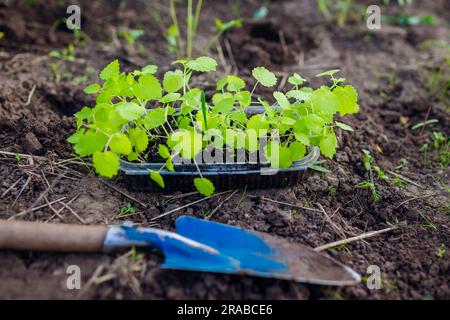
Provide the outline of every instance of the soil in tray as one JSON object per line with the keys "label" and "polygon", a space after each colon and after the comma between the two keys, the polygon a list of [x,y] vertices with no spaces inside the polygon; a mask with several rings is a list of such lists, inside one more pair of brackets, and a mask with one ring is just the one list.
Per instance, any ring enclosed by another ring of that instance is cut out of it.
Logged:
{"label": "soil in tray", "polygon": [[[342,132],[338,134],[340,148],[335,160],[323,163],[332,173],[311,175],[304,183],[286,189],[251,191],[240,190],[203,201],[156,221],[156,227],[173,230],[175,218],[182,213],[202,217],[212,214],[211,219],[287,238],[314,247],[369,231],[386,228],[386,221],[410,226],[331,250],[329,254],[365,276],[368,265],[378,265],[382,273],[382,289],[370,291],[364,283],[354,287],[334,288],[304,285],[268,279],[162,270],[158,267],[163,258],[153,253],[135,256],[118,254],[108,255],[61,254],[0,251],[0,298],[75,298],[81,293],[65,289],[68,265],[79,265],[82,271],[82,298],[122,299],[126,298],[273,299],[449,299],[450,249],[448,193],[442,187],[449,184],[448,171],[433,160],[424,166],[424,155],[417,150],[423,143],[431,143],[431,131],[450,132],[447,104],[428,94],[426,87],[430,66],[439,66],[443,52],[438,48],[418,49],[417,43],[430,39],[448,39],[448,1],[418,2],[403,9],[412,14],[434,13],[441,21],[437,26],[398,27],[386,25],[371,38],[365,29],[351,23],[342,31],[329,27],[315,10],[315,1],[302,1],[298,11],[299,1],[280,1],[269,5],[270,16],[276,27],[284,31],[291,57],[280,59],[270,56],[269,48],[280,52],[281,38],[251,35],[252,25],[228,33],[234,60],[241,74],[250,74],[251,66],[259,64],[258,55],[239,56],[243,42],[232,43],[233,34],[242,34],[255,49],[269,53],[261,57],[277,72],[298,72],[314,86],[320,82],[312,76],[324,70],[339,67],[347,79],[358,88],[362,112],[347,122],[356,130],[352,135]],[[0,200],[0,219],[6,219],[28,208],[52,185],[46,196],[50,202],[62,198],[88,224],[117,224],[129,219],[144,226],[154,224],[150,218],[200,199],[195,195],[128,192],[120,178],[110,182],[135,200],[113,190],[82,166],[66,164],[66,171],[56,168],[55,163],[71,156],[71,146],[64,140],[76,128],[71,113],[92,102],[82,91],[85,85],[72,80],[85,74],[86,67],[90,66],[97,70],[116,57],[129,69],[144,65],[149,58],[161,66],[172,59],[166,52],[161,28],[148,15],[140,2],[128,2],[118,11],[115,2],[101,2],[105,19],[98,19],[94,13],[99,11],[98,1],[81,1],[86,29],[92,40],[85,47],[77,46],[75,63],[55,61],[48,57],[49,50],[65,48],[72,38],[71,33],[51,29],[52,23],[65,14],[65,7],[55,2],[38,1],[34,7],[18,1],[0,3],[0,30],[6,34],[0,41],[0,150],[36,154],[52,160],[52,166],[36,157],[31,164],[28,159],[0,155],[0,196],[16,183]],[[374,201],[369,191],[355,187],[368,176],[361,163],[361,148],[370,150],[377,165],[386,170],[391,170],[401,165],[397,172],[413,181],[402,188],[377,181],[382,200]],[[121,25],[142,27],[147,32],[141,40],[146,49],[142,55],[121,45],[108,45],[109,29]],[[62,210],[60,219],[49,206],[24,215],[21,219],[61,223],[82,223],[70,210]],[[225,21],[232,19],[226,1],[207,1],[202,22],[212,26],[216,15]],[[412,130],[405,123],[413,124],[424,121],[429,107],[429,118],[439,121],[423,130]],[[55,76],[48,66],[52,62],[57,63],[61,72],[70,72],[72,77],[55,82]],[[250,18],[261,2],[251,1],[240,9],[243,16]],[[88,280],[107,275],[107,281],[87,287]],[[120,212],[129,202],[136,211],[121,216]],[[211,36],[209,28],[199,28],[199,39]],[[290,206],[285,203],[317,209],[312,211]],[[386,14],[395,13],[395,6],[385,8]],[[320,205],[334,223],[329,223]],[[37,89],[26,104],[34,85]],[[55,202],[54,209],[61,210],[61,205]],[[229,63],[234,64],[226,51]]]}

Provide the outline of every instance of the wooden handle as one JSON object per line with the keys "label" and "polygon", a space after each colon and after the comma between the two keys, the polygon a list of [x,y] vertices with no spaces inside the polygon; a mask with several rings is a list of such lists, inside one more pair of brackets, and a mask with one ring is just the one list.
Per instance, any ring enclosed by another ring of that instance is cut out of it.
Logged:
{"label": "wooden handle", "polygon": [[101,252],[103,248],[103,244],[107,231],[107,227],[101,226],[88,226],[61,224],[50,224],[34,222],[12,221],[0,221],[0,249],[28,250],[45,251],[74,252]]}

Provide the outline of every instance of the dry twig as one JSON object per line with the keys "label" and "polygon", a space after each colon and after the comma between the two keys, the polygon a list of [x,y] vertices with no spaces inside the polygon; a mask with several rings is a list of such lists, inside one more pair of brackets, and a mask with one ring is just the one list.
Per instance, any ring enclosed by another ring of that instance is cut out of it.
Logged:
{"label": "dry twig", "polygon": [[189,203],[185,205],[174,209],[157,216],[150,219],[153,221],[168,215],[175,212],[191,206],[192,205],[199,203],[218,196],[221,195],[231,192],[231,190],[230,190],[214,194],[210,196],[202,198],[193,202]]}
{"label": "dry twig", "polygon": [[143,207],[146,208],[149,206],[145,204],[134,197],[116,187],[108,183],[102,179],[99,179],[100,182],[106,186],[121,194],[127,198],[137,203]]}
{"label": "dry twig", "polygon": [[385,229],[374,231],[368,232],[357,236],[333,242],[314,248],[315,251],[321,251],[332,248],[338,246],[350,243],[356,241],[365,239],[396,229],[396,227],[390,227]]}
{"label": "dry twig", "polygon": [[238,190],[239,189],[234,190],[232,194],[231,194],[227,197],[206,217],[206,220],[210,220],[210,219],[218,209],[222,207],[224,203],[226,203],[229,199],[235,195]]}

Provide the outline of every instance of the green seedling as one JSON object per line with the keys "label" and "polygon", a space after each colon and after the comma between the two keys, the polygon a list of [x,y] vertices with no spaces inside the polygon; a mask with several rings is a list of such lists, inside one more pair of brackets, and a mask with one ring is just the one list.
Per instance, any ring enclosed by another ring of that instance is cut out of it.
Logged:
{"label": "green seedling", "polygon": [[144,257],[144,253],[140,252],[139,253],[137,249],[134,245],[130,250],[130,257],[132,260],[137,261],[142,260]]}
{"label": "green seedling", "polygon": [[16,152],[15,157],[16,162],[20,162],[20,161],[22,158],[20,154],[18,152],[17,154]]}
{"label": "green seedling", "polygon": [[[403,6],[408,4],[412,4],[413,2],[413,0],[397,0],[398,5]],[[390,0],[382,0],[382,1],[385,5],[389,5],[390,4]]]}
{"label": "green seedling", "polygon": [[339,28],[343,28],[347,21],[349,16],[354,13],[355,10],[359,16],[360,10],[356,10],[358,6],[353,3],[353,0],[317,0],[317,8],[323,15],[327,21],[335,20]]}
{"label": "green seedling", "polygon": [[436,250],[436,253],[435,253],[438,258],[444,258],[446,254],[446,248],[445,244],[442,243]]}
{"label": "green seedling", "polygon": [[[372,197],[375,201],[381,201],[381,193],[377,188],[375,183],[375,179],[381,182],[389,183],[389,185],[397,187],[403,190],[407,184],[407,182],[401,178],[397,176],[391,177],[386,174],[380,167],[374,164],[374,161],[372,156],[368,150],[362,149],[363,155],[362,160],[364,168],[368,173],[369,178],[364,180],[358,184],[358,187],[364,189],[368,189],[371,191]],[[401,165],[396,167],[396,169],[403,167],[406,159],[402,158]]]}
{"label": "green seedling", "polygon": [[362,180],[357,186],[357,187],[362,189],[366,189],[370,190],[372,197],[375,202],[377,202],[381,201],[382,197],[381,194],[373,182],[369,180]]}
{"label": "green seedling", "polygon": [[239,28],[242,26],[242,19],[237,19],[226,22],[222,22],[221,20],[216,18],[215,21],[216,30],[215,34],[211,39],[208,44],[205,48],[205,51],[208,51],[219,39],[222,34],[226,31],[236,27]]}
{"label": "green seedling", "polygon": [[180,46],[178,40],[180,35],[177,27],[175,24],[171,24],[167,30],[165,36],[167,43],[167,48],[168,52],[173,54],[177,54],[177,56],[180,56],[179,49],[180,51],[179,46]]}
{"label": "green seedling", "polygon": [[58,29],[62,24],[66,30],[67,29],[69,28],[72,32],[75,40],[75,43],[79,44],[83,46],[87,44],[90,39],[88,35],[80,29],[76,28],[72,21],[66,18],[60,18],[55,21],[52,26],[52,30],[54,31]]}
{"label": "green seedling", "polygon": [[330,183],[327,187],[327,191],[326,191],[329,196],[334,196],[336,192],[336,188],[332,185]]}
{"label": "green seedling", "polygon": [[396,25],[403,26],[427,25],[432,25],[436,24],[436,17],[432,15],[413,16],[406,14],[401,14],[397,16],[389,16],[383,15],[381,19],[382,21],[383,22]]}
{"label": "green seedling", "polygon": [[428,74],[427,81],[425,86],[430,97],[437,97],[440,101],[444,103],[450,99],[450,53],[450,44],[448,41],[440,39],[431,39],[425,41],[421,43],[419,47],[423,49],[427,48],[431,46],[436,46],[444,49],[443,56],[444,57],[440,58],[435,62],[432,61],[428,66],[429,71]]}
{"label": "green seedling", "polygon": [[138,29],[130,29],[122,28],[117,31],[117,33],[118,37],[124,40],[126,44],[130,45],[134,45],[138,39],[144,35],[145,34],[144,30]]}
{"label": "green seedling", "polygon": [[63,60],[71,62],[75,61],[75,48],[73,44],[69,44],[67,47],[59,51],[58,50],[54,50],[50,51],[48,55],[53,58],[60,59],[58,60]]}
{"label": "green seedling", "polygon": [[262,20],[266,18],[267,18],[268,14],[269,14],[269,10],[267,5],[263,5],[257,9],[253,14],[253,20],[257,21]]}
{"label": "green seedling", "polygon": [[[170,53],[176,53],[177,57],[181,59],[184,57],[191,58],[192,55],[196,37],[202,5],[202,0],[196,0],[195,9],[194,11],[194,0],[187,0],[186,33],[186,39],[184,42],[182,34],[175,4],[175,0],[169,0],[169,10],[172,21],[172,24],[167,28],[165,36],[167,43],[167,48]],[[235,19],[227,22],[223,22],[219,19],[215,19],[215,25],[216,31],[215,33],[204,49],[204,51],[208,51],[219,39],[224,32],[235,27],[239,27],[243,24],[241,19]]]}
{"label": "green seedling", "polygon": [[397,288],[397,280],[383,279],[382,282],[382,286],[386,294],[388,294],[390,293]]}
{"label": "green seedling", "polygon": [[419,148],[419,152],[423,153],[422,163],[427,166],[433,166],[433,163],[436,163],[439,167],[443,168],[447,168],[450,164],[450,137],[438,131],[433,131],[432,136],[431,147],[429,143],[424,144]]}
{"label": "green seedling", "polygon": [[240,11],[241,9],[241,8],[239,0],[232,0],[230,4],[230,11],[232,15],[236,17],[240,17],[241,15]]}
{"label": "green seedling", "polygon": [[170,15],[172,19],[172,23],[168,30],[166,37],[171,43],[172,46],[175,42],[175,45],[178,57],[184,57],[191,58],[195,41],[197,29],[201,11],[202,5],[202,0],[196,0],[195,11],[194,10],[194,0],[187,0],[186,32],[186,44],[184,47],[183,43],[179,25],[177,13],[176,11],[175,0],[169,0],[169,9]]}
{"label": "green seedling", "polygon": [[312,207],[316,202],[316,200],[314,196],[313,196],[309,197],[309,198],[305,200],[304,205],[306,207]]}
{"label": "green seedling", "polygon": [[320,165],[326,161],[320,160],[318,161],[317,161],[310,167],[311,169],[324,174],[329,173],[332,171]]}
{"label": "green seedling", "polygon": [[134,207],[131,203],[128,202],[127,205],[121,208],[120,207],[119,217],[125,216],[128,215],[132,215],[136,213],[136,211]]}
{"label": "green seedling", "polygon": [[239,199],[237,203],[237,208],[241,207],[240,206],[246,198],[247,194],[247,186],[245,186],[244,189],[241,194]]}
{"label": "green seedling", "polygon": [[420,212],[419,217],[423,219],[425,223],[417,225],[417,226],[421,227],[432,228],[432,229],[437,230],[437,228],[435,224],[434,224],[432,220],[428,215],[421,213]]}
{"label": "green seedling", "polygon": [[399,161],[398,165],[393,169],[396,171],[398,171],[408,166],[408,161],[407,159],[402,157]]}
{"label": "green seedling", "polygon": [[440,122],[436,119],[429,119],[429,120],[421,122],[420,122],[416,124],[411,127],[411,130],[416,130],[425,126],[426,126]]}
{"label": "green seedling", "polygon": [[[370,190],[372,197],[375,202],[379,202],[382,199],[381,194],[377,188],[374,181],[373,172],[374,171],[373,164],[373,158],[369,151],[365,149],[362,150],[363,154],[362,160],[364,168],[368,173],[369,178],[362,181],[357,185],[358,188]],[[378,174],[380,174],[383,172],[380,170],[378,170]]]}
{"label": "green seedling", "polygon": [[[190,86],[190,79],[194,73],[215,71],[218,63],[214,59],[205,56],[195,59],[178,60],[173,63],[177,68],[166,72],[161,80],[156,77],[157,67],[152,65],[130,72],[121,72],[118,60],[111,62],[99,74],[102,83],[93,83],[84,89],[85,93],[96,95],[96,104],[93,108],[85,107],[75,114],[78,130],[67,139],[74,147],[75,153],[81,157],[92,156],[93,166],[98,174],[110,178],[118,174],[120,158],[135,162],[155,161],[156,156],[165,161],[160,169],[149,171],[149,177],[164,189],[164,181],[161,170],[175,171],[174,158],[196,164],[199,177],[194,179],[193,184],[202,195],[210,196],[216,188],[202,173],[197,163],[206,149],[214,147],[219,150],[236,152],[240,150],[247,154],[259,152],[267,159],[267,163],[274,169],[290,167],[294,161],[299,161],[306,153],[308,147],[317,146],[325,157],[333,158],[337,148],[336,130],[352,130],[350,126],[334,120],[336,114],[344,115],[358,112],[357,92],[353,86],[344,83],[345,79],[333,77],[339,70],[330,70],[316,76],[330,78],[332,85],[315,89],[304,86],[305,79],[296,73],[287,80],[292,85],[286,92],[274,91],[272,102],[254,98],[253,93],[259,85],[271,89],[279,81],[272,72],[263,67],[254,68],[252,73],[255,83],[252,92],[248,91],[244,80],[235,75],[228,75],[217,81],[216,90],[210,97],[206,97],[201,88]],[[247,117],[245,109],[258,104],[265,108],[263,113]],[[259,145],[262,140],[268,141],[266,145]],[[276,104],[280,108],[271,108]]]}
{"label": "green seedling", "polygon": [[69,72],[61,72],[61,71],[58,64],[59,63],[51,62],[48,65],[50,70],[52,71],[55,81],[56,82],[58,82],[64,79],[68,79],[72,78],[72,74]]}
{"label": "green seedling", "polygon": [[401,190],[404,190],[405,188],[408,184],[406,181],[397,176],[395,176],[395,177],[389,180],[389,184],[393,186],[397,187]]}

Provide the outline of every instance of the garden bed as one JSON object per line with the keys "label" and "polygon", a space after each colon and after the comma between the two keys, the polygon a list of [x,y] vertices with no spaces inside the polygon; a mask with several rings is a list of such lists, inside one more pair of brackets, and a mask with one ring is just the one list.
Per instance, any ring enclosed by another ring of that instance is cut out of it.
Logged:
{"label": "garden bed", "polygon": [[[33,5],[17,2],[0,3],[0,31],[5,32],[0,44],[0,219],[7,219],[19,213],[21,219],[65,223],[118,224],[130,219],[138,224],[172,229],[175,218],[183,213],[281,236],[314,247],[387,227],[388,223],[406,226],[364,241],[359,241],[327,251],[334,258],[349,265],[364,276],[369,265],[378,265],[382,272],[383,289],[370,291],[363,282],[358,286],[335,289],[267,279],[162,270],[158,267],[162,257],[154,254],[136,255],[103,255],[0,252],[0,298],[120,298],[267,299],[399,299],[450,298],[448,275],[450,271],[449,203],[448,196],[449,172],[433,154],[433,132],[450,133],[448,103],[427,90],[431,70],[441,65],[443,49],[435,46],[422,48],[418,44],[430,39],[448,40],[449,5],[444,1],[422,2],[406,8],[412,14],[430,12],[439,18],[439,25],[402,27],[387,25],[373,34],[362,25],[349,23],[342,31],[325,23],[312,1],[302,1],[302,10],[295,10],[298,1],[281,1],[270,5],[268,18],[262,22],[245,24],[242,29],[230,30],[223,38],[227,64],[249,78],[253,67],[262,64],[272,69],[278,76],[298,72],[316,87],[321,83],[313,76],[326,69],[340,68],[348,81],[358,89],[361,113],[347,117],[346,122],[354,128],[353,134],[338,130],[339,149],[335,158],[321,164],[332,172],[309,175],[303,183],[283,189],[229,191],[204,200],[197,194],[128,192],[122,177],[106,182],[77,162],[60,162],[71,157],[72,149],[66,139],[77,128],[72,113],[93,102],[82,89],[96,78],[91,69],[98,70],[117,57],[128,71],[152,63],[162,66],[173,60],[166,52],[161,27],[150,15],[142,2],[130,2],[119,10],[115,2],[81,1],[84,23],[84,30],[92,39],[84,46],[76,46],[74,62],[54,59],[48,56],[49,51],[63,49],[73,40],[72,34],[60,29],[51,30],[53,22],[65,15],[65,6],[38,1]],[[402,182],[374,181],[382,199],[375,201],[372,189],[361,188],[361,182],[368,179],[362,149],[368,149],[374,161],[391,179],[403,177]],[[111,29],[118,26],[145,28],[145,35],[137,40],[145,49],[123,45],[122,40],[107,42]],[[226,1],[208,1],[201,22],[213,26],[212,18],[233,19]],[[81,267],[83,284],[89,283],[82,292],[65,289],[67,266],[75,264]],[[242,17],[251,17],[259,5],[257,0],[240,8]],[[199,42],[206,41],[213,33],[207,27],[199,29]],[[413,125],[431,119],[438,120],[422,129],[412,130]],[[176,211],[160,219],[152,218],[186,205],[185,209]],[[273,47],[279,53],[288,50],[282,58],[271,57]],[[100,7],[106,18],[99,20],[94,14]],[[44,205],[47,201],[53,205],[30,211],[26,209]],[[202,83],[211,81],[207,76],[200,75],[197,80]],[[419,150],[426,142],[431,149],[426,153]],[[239,39],[250,39],[241,50]],[[398,12],[398,7],[385,8],[390,13]],[[100,278],[105,282],[90,281]]]}

